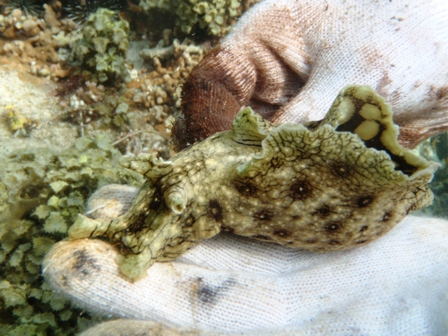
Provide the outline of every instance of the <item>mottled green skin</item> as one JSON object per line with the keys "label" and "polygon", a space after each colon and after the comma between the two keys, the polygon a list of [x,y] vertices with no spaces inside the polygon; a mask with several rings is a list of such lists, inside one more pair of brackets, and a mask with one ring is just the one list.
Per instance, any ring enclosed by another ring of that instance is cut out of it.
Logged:
{"label": "mottled green skin", "polygon": [[[391,112],[381,97],[368,87],[350,87],[337,98],[325,121],[307,128],[301,125],[284,124],[279,126],[271,125],[248,108],[239,112],[230,131],[219,133],[177,154],[167,163],[150,156],[128,162],[128,167],[145,175],[148,179],[128,212],[110,223],[100,224],[94,220],[79,221],[71,231],[72,238],[103,235],[123,246],[122,272],[130,278],[139,278],[154,261],[172,260],[203,239],[210,238],[222,230],[261,240],[275,242],[286,246],[321,252],[333,251],[359,246],[375,239],[388,231],[410,211],[431,204],[432,194],[427,186],[437,166],[413,155],[396,144],[397,128],[392,122]],[[350,130],[357,132],[365,121],[365,104],[377,113],[377,120],[370,120],[379,130],[364,141]],[[365,143],[391,152],[366,147]]]}

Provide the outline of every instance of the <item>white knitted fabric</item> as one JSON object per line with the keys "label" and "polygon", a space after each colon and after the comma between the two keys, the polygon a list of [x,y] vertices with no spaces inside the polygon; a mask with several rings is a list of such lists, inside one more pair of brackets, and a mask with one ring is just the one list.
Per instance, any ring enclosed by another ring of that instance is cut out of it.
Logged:
{"label": "white knitted fabric", "polygon": [[305,83],[298,93],[274,119],[278,122],[302,122],[306,120],[320,120],[325,116],[338,92],[348,84],[369,85],[381,95],[391,106],[397,121],[403,118],[412,119],[431,108],[446,110],[447,100],[437,96],[437,90],[446,88],[448,81],[448,2],[444,0],[350,0],[266,0],[257,5],[242,18],[222,43],[222,48],[232,49],[232,54],[248,59],[257,66],[257,71],[263,72],[266,89],[256,88],[255,95],[268,94],[268,101],[274,99],[269,95],[275,89],[268,86],[279,78],[281,60],[294,70]]}
{"label": "white knitted fabric", "polygon": [[[395,122],[400,125],[402,131],[399,140],[404,146],[413,147],[430,135],[448,129],[448,121],[448,1],[440,0],[265,0],[251,8],[239,21],[215,52],[209,54],[194,73],[213,87],[211,98],[205,97],[199,83],[186,85],[197,97],[188,97],[187,110],[194,105],[205,103],[203,112],[189,111],[192,125],[186,125],[187,131],[217,127],[221,123],[230,122],[233,114],[216,116],[215,111],[207,111],[212,106],[221,111],[223,107],[214,105],[216,100],[223,104],[234,104],[227,98],[215,95],[224,85],[238,102],[251,105],[260,113],[275,112],[270,121],[299,123],[323,119],[337,94],[348,84],[372,86],[393,108]],[[204,125],[203,119],[208,119],[208,125]],[[188,134],[189,142],[195,137]],[[195,121],[199,112],[203,116]]]}
{"label": "white knitted fabric", "polygon": [[146,278],[134,283],[124,280],[119,274],[117,265],[113,262],[117,257],[117,252],[107,243],[96,240],[82,240],[59,243],[46,259],[44,267],[46,276],[55,287],[61,290],[86,309],[120,317],[156,321],[170,327],[193,329],[206,333],[280,333],[349,335],[353,334],[372,335],[440,335],[448,333],[448,221],[409,216],[389,233],[378,240],[365,246],[341,252],[322,254],[301,251],[230,235],[221,235],[201,243],[174,262],[153,264]]}

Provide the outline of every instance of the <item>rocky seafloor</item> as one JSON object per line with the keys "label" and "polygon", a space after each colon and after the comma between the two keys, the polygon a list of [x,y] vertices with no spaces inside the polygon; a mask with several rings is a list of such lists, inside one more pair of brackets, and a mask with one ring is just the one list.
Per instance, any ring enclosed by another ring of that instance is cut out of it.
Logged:
{"label": "rocky seafloor", "polygon": [[[13,0],[0,2],[0,311],[0,330],[7,335],[69,335],[78,333],[102,319],[74,306],[49,287],[41,276],[41,263],[44,256],[54,243],[66,237],[67,231],[78,214],[84,212],[86,199],[99,187],[112,183],[141,185],[141,177],[121,167],[118,162],[122,156],[154,152],[167,159],[173,153],[170,144],[171,126],[180,109],[181,86],[191,70],[245,10],[256,1],[232,0],[198,1],[186,0],[162,1],[146,0],[66,1]],[[423,214],[446,216],[447,182],[448,139],[445,133],[420,145],[418,151],[429,158],[440,162],[441,166],[432,185],[436,198],[432,207],[423,210]]]}

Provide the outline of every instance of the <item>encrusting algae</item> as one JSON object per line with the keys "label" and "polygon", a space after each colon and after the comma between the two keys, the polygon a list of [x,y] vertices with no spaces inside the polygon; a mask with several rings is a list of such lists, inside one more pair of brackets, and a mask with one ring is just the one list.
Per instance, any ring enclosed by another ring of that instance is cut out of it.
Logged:
{"label": "encrusting algae", "polygon": [[[1,154],[0,181],[0,259],[1,263],[0,298],[3,320],[1,325],[2,331],[10,335],[29,335],[48,334],[49,329],[58,334],[69,334],[98,321],[74,307],[69,302],[42,280],[41,273],[42,259],[54,244],[66,236],[68,227],[74,220],[79,212],[84,212],[84,206],[89,195],[100,186],[112,183],[124,183],[140,185],[141,181],[137,174],[124,170],[115,164],[121,156],[120,152],[111,145],[111,138],[107,135],[99,135],[96,139],[89,137],[79,138],[74,146],[63,151],[45,148],[19,149],[10,155]],[[20,326],[6,323],[15,320]],[[74,330],[71,325],[78,325]]]}
{"label": "encrusting algae", "polygon": [[354,86],[345,89],[338,97],[324,120],[308,126],[290,124],[274,125],[264,120],[248,107],[240,111],[234,121],[232,130],[216,134],[173,156],[170,161],[164,161],[151,154],[126,162],[129,168],[148,178],[127,213],[113,221],[100,222],[81,216],[69,230],[70,239],[105,236],[113,243],[121,245],[124,258],[120,263],[122,273],[132,279],[141,278],[155,261],[165,261],[174,259],[203,239],[212,237],[222,230],[264,241],[271,241],[290,247],[319,252],[327,252],[356,247],[374,240],[387,232],[410,212],[431,204],[433,196],[428,186],[438,165],[418,157],[397,144],[398,127],[393,124],[391,110],[370,87]]}
{"label": "encrusting algae", "polygon": [[83,25],[78,31],[74,33],[70,41],[68,50],[64,48],[59,49],[59,60],[67,61],[70,64],[81,67],[85,71],[91,72],[88,76],[98,82],[103,83],[105,82],[121,84],[130,81],[130,75],[125,65],[125,59],[129,44],[129,26],[128,22],[122,19],[115,19],[113,11],[101,8],[96,12],[91,14]]}

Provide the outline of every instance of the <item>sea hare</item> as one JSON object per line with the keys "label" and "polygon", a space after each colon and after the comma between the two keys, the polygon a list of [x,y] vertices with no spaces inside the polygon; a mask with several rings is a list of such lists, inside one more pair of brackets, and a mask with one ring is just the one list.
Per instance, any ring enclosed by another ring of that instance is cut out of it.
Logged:
{"label": "sea hare", "polygon": [[359,246],[374,240],[387,232],[411,211],[429,205],[433,197],[428,185],[437,166],[415,155],[397,144],[398,127],[392,123],[392,112],[381,97],[368,86],[351,86],[341,92],[324,120],[307,125],[286,124],[276,125],[264,120],[249,108],[242,109],[236,117],[231,130],[215,134],[172,157],[171,161],[163,161],[150,154],[126,161],[128,167],[146,176],[147,180],[127,213],[110,222],[101,222],[81,216],[69,231],[71,239],[102,236],[121,247],[123,258],[119,261],[122,273],[132,279],[139,279],[154,262],[172,260],[202,240],[224,231],[265,241],[275,242],[285,246],[319,252],[335,251]]}

